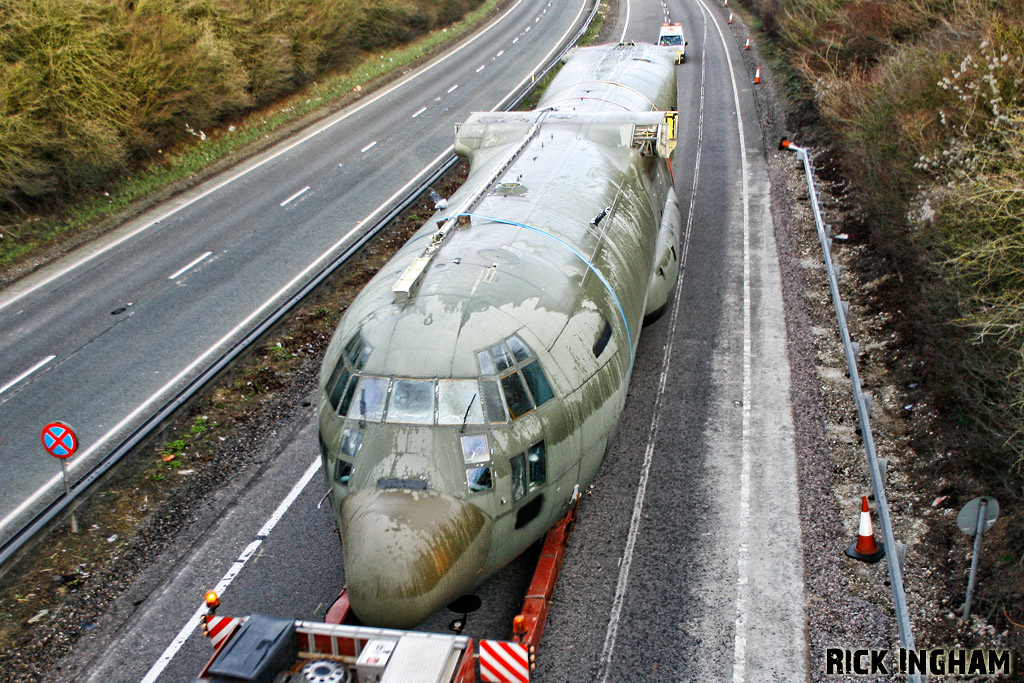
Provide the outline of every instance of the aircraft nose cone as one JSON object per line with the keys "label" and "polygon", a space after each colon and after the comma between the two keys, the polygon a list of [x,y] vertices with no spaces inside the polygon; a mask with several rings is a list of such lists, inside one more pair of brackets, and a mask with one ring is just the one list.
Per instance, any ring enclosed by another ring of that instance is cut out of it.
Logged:
{"label": "aircraft nose cone", "polygon": [[360,490],[345,497],[340,509],[340,522],[349,600],[354,613],[367,625],[396,628],[412,628],[435,610],[472,589],[484,566],[491,542],[491,521],[476,505],[434,491],[386,490]]}

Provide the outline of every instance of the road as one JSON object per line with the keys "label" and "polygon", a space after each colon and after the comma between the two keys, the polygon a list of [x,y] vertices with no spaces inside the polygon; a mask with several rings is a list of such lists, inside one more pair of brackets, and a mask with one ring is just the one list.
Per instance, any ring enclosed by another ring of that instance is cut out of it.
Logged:
{"label": "road", "polygon": [[[740,47],[726,29],[727,10],[702,0],[671,0],[667,3],[621,1],[616,19],[626,39],[653,40],[665,15],[686,27],[688,61],[678,69],[681,137],[675,164],[676,185],[684,212],[685,232],[680,249],[683,274],[670,310],[642,331],[629,397],[616,438],[591,491],[584,497],[542,644],[535,681],[797,681],[808,679],[803,584],[787,342],[765,158],[750,79],[740,61]],[[343,580],[342,559],[327,510],[317,510],[323,484],[316,469],[316,437],[312,415],[292,425],[267,451],[275,455],[265,467],[219,493],[225,514],[196,545],[167,554],[167,563],[120,602],[122,628],[86,643],[89,680],[132,680],[149,670],[149,680],[189,680],[210,653],[191,622],[203,592],[220,580],[227,615],[257,612],[319,620]],[[524,569],[519,563],[481,588],[485,616],[470,615],[468,635],[505,638]],[[438,613],[422,627],[439,631],[456,615]]]}
{"label": "road", "polygon": [[585,1],[519,0],[470,40],[301,135],[146,214],[113,233],[0,292],[0,498],[0,543],[7,541],[31,517],[62,493],[60,462],[44,453],[39,436],[45,424],[59,419],[76,429],[80,450],[69,462],[73,481],[92,466],[302,284],[385,213],[441,159],[451,154],[453,126],[473,111],[501,108],[537,72],[580,26],[590,5]]}

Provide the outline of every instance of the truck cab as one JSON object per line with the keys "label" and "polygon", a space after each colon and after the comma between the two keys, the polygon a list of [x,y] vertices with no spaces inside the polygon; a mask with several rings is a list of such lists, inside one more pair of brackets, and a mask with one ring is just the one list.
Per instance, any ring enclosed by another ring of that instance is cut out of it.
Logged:
{"label": "truck cab", "polygon": [[675,53],[675,60],[676,64],[683,64],[686,60],[685,49],[686,43],[682,27],[679,22],[671,23],[666,22],[662,24],[659,34],[658,41],[658,45],[672,48]]}

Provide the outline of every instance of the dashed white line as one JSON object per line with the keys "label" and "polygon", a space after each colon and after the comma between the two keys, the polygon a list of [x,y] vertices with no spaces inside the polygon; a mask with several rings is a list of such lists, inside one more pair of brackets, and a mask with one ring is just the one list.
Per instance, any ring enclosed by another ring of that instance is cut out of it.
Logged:
{"label": "dashed white line", "polygon": [[411,116],[411,118],[416,118],[421,114],[426,111],[427,107],[422,107]]}
{"label": "dashed white line", "polygon": [[[246,547],[213,590],[220,596],[238,575],[246,564],[301,493],[305,487],[320,468],[320,458],[317,457],[263,526],[257,533],[256,538]],[[199,620],[206,612],[206,605],[202,603],[181,629],[176,637],[150,669],[142,680],[142,683],[154,683],[173,658],[192,634],[198,630]]]}
{"label": "dashed white line", "polygon": [[454,85],[447,90],[447,94],[449,94],[451,93],[459,87],[459,85],[457,84],[455,85]]}
{"label": "dashed white line", "polygon": [[363,147],[360,151],[360,153],[364,153],[366,152],[377,144],[376,140]]}
{"label": "dashed white line", "polygon": [[169,276],[172,281],[207,258],[213,253],[211,252],[206,252],[173,274]]}
{"label": "dashed white line", "polygon": [[499,57],[503,55],[505,51],[503,49],[496,54],[496,57]]}
{"label": "dashed white line", "polygon": [[0,394],[2,394],[35,372],[43,367],[55,358],[55,355],[51,355],[40,361],[0,388]]}
{"label": "dashed white line", "polygon": [[512,44],[516,44],[518,42],[519,38],[520,37],[517,37],[513,39]]}
{"label": "dashed white line", "polygon": [[532,27],[533,26],[527,26],[525,30],[524,29],[524,34],[530,31]]}
{"label": "dashed white line", "polygon": [[307,186],[297,192],[280,203],[280,206],[284,207],[285,206],[292,201],[302,195],[310,189],[310,186]]}
{"label": "dashed white line", "polygon": [[485,65],[481,65],[476,69],[476,73],[478,73],[484,69],[485,67]]}

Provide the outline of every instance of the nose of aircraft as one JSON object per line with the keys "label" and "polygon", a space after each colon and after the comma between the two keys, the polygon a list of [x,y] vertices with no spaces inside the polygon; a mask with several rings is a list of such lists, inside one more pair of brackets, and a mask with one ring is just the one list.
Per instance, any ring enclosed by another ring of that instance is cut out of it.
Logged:
{"label": "nose of aircraft", "polygon": [[435,610],[472,589],[485,566],[491,539],[491,521],[477,506],[435,491],[423,490],[365,489],[346,496],[341,505],[340,522],[349,600],[356,615],[367,625],[396,628],[412,628]]}

